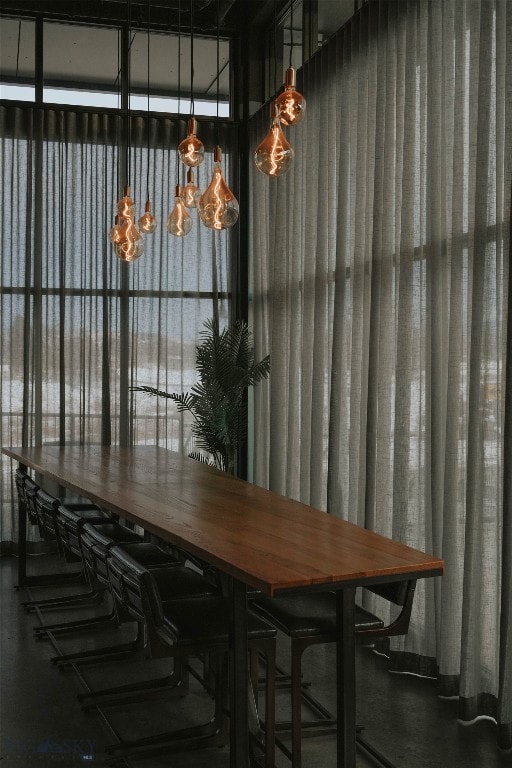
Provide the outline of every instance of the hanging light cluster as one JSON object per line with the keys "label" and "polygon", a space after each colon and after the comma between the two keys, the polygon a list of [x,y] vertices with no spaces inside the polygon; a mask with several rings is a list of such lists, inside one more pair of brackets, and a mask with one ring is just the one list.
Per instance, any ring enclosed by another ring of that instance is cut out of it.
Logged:
{"label": "hanging light cluster", "polygon": [[[113,244],[116,255],[123,261],[132,262],[139,258],[144,253],[144,242],[141,233],[152,234],[157,228],[157,219],[152,215],[149,191],[149,122],[148,124],[147,151],[148,162],[147,179],[147,199],[144,212],[138,220],[138,229],[135,223],[135,207],[128,184],[124,187],[123,197],[117,202],[117,212],[114,225],[109,233],[109,239]],[[147,0],[147,110],[149,116],[150,98],[150,34],[149,30],[150,14],[150,4],[151,0]],[[127,0],[127,8],[128,30],[131,26],[130,7],[130,0]],[[127,161],[129,179],[130,163],[130,142],[128,142]],[[131,125],[130,110],[128,108],[128,134],[130,137]],[[129,82],[127,91],[130,92]],[[120,69],[118,58],[118,72]]]}
{"label": "hanging light cluster", "polygon": [[[237,200],[229,188],[222,174],[221,161],[222,155],[220,146],[215,147],[213,155],[214,164],[212,180],[203,194],[194,181],[194,170],[205,160],[205,147],[197,135],[198,125],[194,115],[193,18],[193,2],[190,2],[191,108],[186,137],[177,146],[177,180],[174,205],[167,219],[166,226],[168,233],[176,237],[185,237],[191,230],[194,223],[188,209],[196,208],[201,222],[208,228],[219,231],[232,227],[238,219],[239,207]],[[117,256],[124,261],[134,261],[144,253],[144,241],[141,234],[151,234],[156,230],[157,220],[152,214],[149,190],[149,125],[148,121],[148,143],[147,200],[144,213],[138,220],[138,228],[135,222],[135,208],[129,186],[125,187],[123,197],[117,202],[117,215],[109,236]],[[150,70],[149,34],[150,4],[151,0],[147,0],[147,108],[149,116]],[[181,89],[181,16],[179,11],[178,50],[178,112],[180,111]],[[181,186],[179,168],[180,162],[187,167],[186,184]],[[219,82],[217,76],[217,122],[219,117]],[[219,35],[217,30],[217,72],[219,72]]]}
{"label": "hanging light cluster", "polygon": [[[238,219],[239,205],[224,179],[221,167],[221,148],[217,145],[214,150],[214,164],[212,180],[204,193],[201,193],[194,181],[194,169],[203,163],[205,156],[204,145],[197,136],[197,122],[194,116],[194,98],[193,81],[194,77],[193,58],[193,2],[190,7],[191,89],[191,113],[187,126],[187,135],[178,146],[178,158],[187,168],[186,186],[182,188],[179,183],[176,187],[175,207],[168,218],[167,225],[168,232],[180,238],[189,233],[192,227],[192,219],[187,209],[197,208],[201,222],[207,227],[218,231],[232,227]],[[219,117],[219,32],[217,23],[217,122]]]}
{"label": "hanging light cluster", "polygon": [[285,74],[285,81],[282,92],[271,103],[269,131],[257,148],[254,157],[256,167],[263,173],[269,176],[276,177],[285,173],[292,166],[294,155],[294,150],[286,138],[281,125],[288,127],[297,125],[303,118],[306,110],[306,101],[303,95],[296,90],[296,73],[292,66],[293,40],[293,8],[294,0],[291,0],[291,28],[290,65]]}
{"label": "hanging light cluster", "polygon": [[126,185],[123,197],[118,201],[114,227],[110,231],[109,238],[114,245],[116,255],[123,261],[132,262],[139,258],[144,253],[144,243],[141,235],[135,224],[135,216],[134,205],[131,195],[130,188]]}

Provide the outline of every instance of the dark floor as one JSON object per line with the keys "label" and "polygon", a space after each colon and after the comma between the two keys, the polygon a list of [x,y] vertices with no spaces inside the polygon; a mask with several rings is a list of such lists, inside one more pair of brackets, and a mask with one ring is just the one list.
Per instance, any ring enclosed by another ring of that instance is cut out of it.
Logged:
{"label": "dark floor", "polygon": [[[0,560],[1,632],[0,728],[2,768],[63,765],[70,768],[80,765],[104,765],[102,749],[117,740],[98,713],[84,714],[75,697],[89,686],[94,689],[167,674],[170,670],[168,661],[119,662],[82,668],[81,674],[57,670],[49,660],[56,652],[49,640],[35,641],[31,627],[39,622],[38,615],[26,613],[19,603],[28,597],[25,592],[15,592],[16,559],[3,556]],[[364,737],[398,768],[495,768],[512,765],[512,756],[500,753],[495,746],[495,727],[491,721],[481,720],[468,727],[456,720],[457,702],[436,698],[435,682],[408,675],[389,674],[386,670],[386,659],[365,649],[358,649],[357,665],[358,687],[358,722],[365,725]],[[182,726],[210,718],[211,703],[193,679],[189,695],[179,698],[167,691],[148,702],[112,707],[104,710],[113,726],[123,738],[130,738],[167,730],[178,716]],[[148,757],[124,763],[135,768],[229,768],[228,747],[216,747],[183,754]],[[328,708],[334,704],[333,648],[317,646],[308,650],[304,657],[304,676],[310,680],[315,694]],[[305,739],[303,749],[303,768],[335,768],[335,736]],[[116,642],[132,629],[126,627],[63,637],[58,642],[59,652],[66,653],[79,647]],[[44,621],[66,620],[72,615],[88,616],[93,609],[83,608],[72,613],[45,612]],[[30,557],[30,568],[41,570],[48,566],[50,557]],[[285,713],[288,697],[286,690],[278,693],[278,712]],[[375,765],[366,756],[358,754],[358,768]],[[286,640],[279,640],[279,657],[286,664]],[[278,768],[287,768],[291,763],[279,752],[276,761]],[[33,589],[33,595],[42,596],[44,591]],[[46,589],[44,595],[56,592]]]}

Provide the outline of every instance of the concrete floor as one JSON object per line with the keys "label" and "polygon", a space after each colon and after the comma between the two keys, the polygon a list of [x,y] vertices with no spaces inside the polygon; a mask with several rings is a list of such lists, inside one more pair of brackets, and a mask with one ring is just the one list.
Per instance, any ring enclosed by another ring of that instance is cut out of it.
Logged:
{"label": "concrete floor", "polygon": [[[28,595],[13,589],[16,579],[16,559],[3,556],[0,560],[0,593],[2,605],[0,631],[0,735],[2,768],[24,768],[28,766],[103,766],[102,749],[116,740],[98,713],[84,714],[75,698],[79,692],[151,677],[162,676],[170,672],[169,661],[118,662],[81,668],[81,676],[72,671],[60,671],[49,662],[56,652],[48,640],[35,641],[31,628],[40,622],[36,614],[26,614],[20,604]],[[457,702],[437,699],[434,681],[407,675],[388,674],[385,659],[365,649],[357,649],[357,720],[366,727],[363,736],[397,768],[499,768],[512,765],[512,756],[501,753],[496,749],[494,724],[486,719],[467,727],[457,722]],[[166,691],[147,702],[104,709],[112,726],[126,739],[172,729],[177,721],[184,726],[210,717],[212,703],[193,679],[189,695],[180,699]],[[183,754],[146,757],[119,764],[139,768],[230,768],[228,747],[216,747]],[[315,695],[328,707],[333,707],[335,695],[333,684],[334,655],[332,646],[316,646],[305,652],[303,669]],[[130,636],[132,627],[106,628],[93,632],[63,636],[57,643],[63,654],[80,648],[113,643]],[[335,768],[335,737],[331,735],[303,740],[303,768]],[[72,616],[89,616],[94,609],[83,608],[72,612],[45,612],[45,622],[66,620]],[[278,714],[286,715],[288,695],[284,690],[278,693]],[[31,569],[34,561],[39,571],[51,565],[51,557],[30,558]],[[279,661],[286,665],[287,647],[286,638],[279,638]],[[290,762],[278,751],[276,768],[288,768]],[[358,754],[358,768],[375,765],[366,756]],[[33,589],[33,596],[56,594],[54,590]]]}

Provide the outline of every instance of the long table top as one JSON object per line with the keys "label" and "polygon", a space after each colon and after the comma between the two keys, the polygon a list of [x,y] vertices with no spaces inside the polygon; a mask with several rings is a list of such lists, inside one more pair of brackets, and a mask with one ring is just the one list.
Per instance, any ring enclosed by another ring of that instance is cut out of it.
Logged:
{"label": "long table top", "polygon": [[155,446],[139,446],[132,448],[53,445],[27,448],[3,447],[2,452],[65,487],[81,494],[162,538],[183,548],[243,582],[271,596],[280,590],[298,587],[335,586],[340,587],[415,577],[440,575],[444,569],[442,560],[293,500],[228,475],[199,462]]}

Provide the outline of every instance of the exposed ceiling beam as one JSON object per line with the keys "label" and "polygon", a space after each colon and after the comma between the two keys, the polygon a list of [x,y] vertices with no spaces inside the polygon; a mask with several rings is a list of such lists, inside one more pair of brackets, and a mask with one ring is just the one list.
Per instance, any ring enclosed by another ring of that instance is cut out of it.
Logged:
{"label": "exposed ceiling beam", "polygon": [[[223,35],[233,35],[237,30],[232,27],[228,17],[236,0],[220,0],[217,11],[217,0],[149,0],[150,24],[147,23],[148,9],[148,0],[90,0],[86,3],[81,0],[2,0],[0,11],[1,15],[29,18],[40,15],[49,20],[113,26],[125,23],[129,18],[133,28],[149,28],[161,30],[176,31],[179,25],[185,34],[189,28],[190,20],[190,2],[193,2],[193,13],[194,31],[213,34],[217,29],[217,12]],[[248,4],[252,6],[256,0],[249,0]],[[177,23],[181,14],[181,26]]]}

